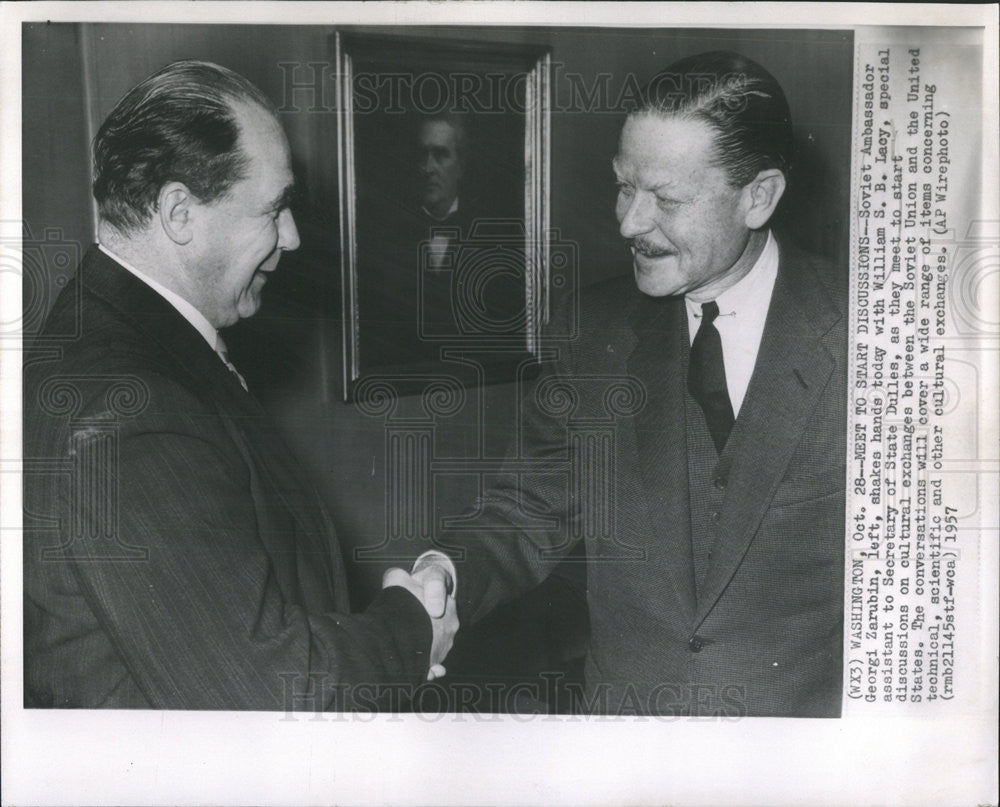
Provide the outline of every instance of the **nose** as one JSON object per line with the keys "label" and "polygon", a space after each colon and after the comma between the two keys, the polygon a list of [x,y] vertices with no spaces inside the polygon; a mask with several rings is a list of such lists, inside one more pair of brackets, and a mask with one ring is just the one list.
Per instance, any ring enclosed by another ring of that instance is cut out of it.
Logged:
{"label": "nose", "polygon": [[436,162],[432,154],[428,152],[421,161],[420,169],[426,175],[432,174],[436,169]]}
{"label": "nose", "polygon": [[281,212],[278,221],[278,248],[285,251],[295,251],[300,245],[300,239],[293,215],[290,209],[286,209]]}
{"label": "nose", "polygon": [[646,197],[650,196],[642,192],[634,192],[630,198],[619,197],[617,211],[619,219],[619,231],[623,238],[631,239],[649,232],[652,228],[651,206],[652,200]]}

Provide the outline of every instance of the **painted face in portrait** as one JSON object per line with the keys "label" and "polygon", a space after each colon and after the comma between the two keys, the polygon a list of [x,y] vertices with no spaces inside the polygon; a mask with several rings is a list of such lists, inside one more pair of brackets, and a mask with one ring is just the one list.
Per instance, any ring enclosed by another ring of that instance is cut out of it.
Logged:
{"label": "painted face in portrait", "polygon": [[462,175],[462,168],[459,150],[459,137],[455,128],[445,120],[433,120],[424,123],[420,130],[419,142],[420,152],[419,166],[421,175],[421,203],[435,218],[444,218],[448,213],[459,192],[459,185]]}

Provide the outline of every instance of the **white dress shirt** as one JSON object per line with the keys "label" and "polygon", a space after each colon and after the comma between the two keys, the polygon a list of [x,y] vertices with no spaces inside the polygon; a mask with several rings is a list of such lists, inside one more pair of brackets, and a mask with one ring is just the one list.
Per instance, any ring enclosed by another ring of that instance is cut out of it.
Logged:
{"label": "white dress shirt", "polygon": [[[727,386],[734,414],[738,414],[748,388],[757,357],[778,269],[779,253],[778,246],[773,234],[769,232],[766,244],[751,270],[737,283],[720,294],[716,299],[720,312],[715,324],[721,339]],[[700,324],[702,304],[686,298],[689,332],[692,344]]]}
{"label": "white dress shirt", "polygon": [[[449,245],[450,239],[444,235],[439,233],[432,236],[429,242],[429,248],[430,268],[434,270],[439,270],[443,266]],[[425,208],[427,207],[422,208],[425,214],[436,221],[443,222],[459,210],[459,200],[457,196],[453,202],[444,218],[439,220]]]}

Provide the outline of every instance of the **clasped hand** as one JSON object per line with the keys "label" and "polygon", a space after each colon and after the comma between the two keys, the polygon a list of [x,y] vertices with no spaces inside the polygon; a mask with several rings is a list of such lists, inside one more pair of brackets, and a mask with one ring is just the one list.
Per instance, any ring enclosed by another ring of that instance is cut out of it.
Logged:
{"label": "clasped hand", "polygon": [[420,600],[431,619],[433,636],[427,680],[432,681],[445,675],[446,671],[442,663],[452,647],[454,636],[459,627],[454,589],[454,580],[449,569],[435,557],[419,559],[411,574],[400,568],[391,568],[383,576],[383,588],[394,586],[403,586]]}

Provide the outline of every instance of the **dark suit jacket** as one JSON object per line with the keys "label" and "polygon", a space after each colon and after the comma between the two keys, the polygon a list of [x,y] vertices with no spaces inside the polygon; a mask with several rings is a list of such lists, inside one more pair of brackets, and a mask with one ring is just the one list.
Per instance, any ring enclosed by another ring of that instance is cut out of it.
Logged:
{"label": "dark suit jacket", "polygon": [[[197,331],[164,299],[94,247],[88,254],[77,277],[59,298],[34,351],[26,358],[24,398],[25,516],[24,570],[25,700],[30,706],[246,709],[365,708],[372,705],[376,685],[383,682],[420,682],[427,672],[431,624],[417,599],[401,588],[387,589],[365,613],[349,614],[343,567],[330,519],[257,401],[244,390]],[[75,321],[79,337],[52,348],[47,335],[71,332]],[[370,684],[361,696],[343,685]]]}
{"label": "dark suit jacket", "polygon": [[543,578],[574,541],[586,540],[591,642],[586,664],[585,710],[618,713],[839,716],[841,699],[846,395],[846,274],[782,244],[779,271],[752,381],[728,443],[714,471],[713,554],[703,580],[696,585],[692,557],[692,501],[689,493],[685,388],[689,342],[683,298],[651,298],[638,292],[631,275],[605,283],[581,295],[579,339],[559,347],[560,359],[527,397],[517,442],[508,458],[508,474],[482,498],[480,522],[493,526],[467,541],[454,541],[459,555],[459,609],[466,623]]}

